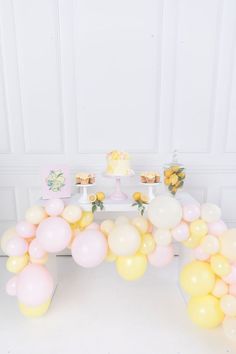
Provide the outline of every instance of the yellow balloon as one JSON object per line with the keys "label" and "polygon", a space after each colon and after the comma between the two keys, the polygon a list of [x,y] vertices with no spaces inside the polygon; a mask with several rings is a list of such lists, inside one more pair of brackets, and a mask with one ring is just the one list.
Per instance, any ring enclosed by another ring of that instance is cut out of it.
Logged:
{"label": "yellow balloon", "polygon": [[6,266],[7,270],[12,273],[17,273],[21,272],[28,263],[29,261],[29,256],[30,255],[26,254],[23,256],[11,256],[7,259]]}
{"label": "yellow balloon", "polygon": [[220,253],[231,261],[236,261],[236,229],[232,229],[225,231],[220,237]]}
{"label": "yellow balloon", "polygon": [[210,260],[210,263],[211,267],[215,274],[216,274],[221,277],[227,276],[230,272],[231,271],[231,267],[229,261],[223,256],[219,254],[215,255],[213,255]]}
{"label": "yellow balloon", "polygon": [[67,205],[64,209],[61,216],[69,223],[76,223],[81,218],[82,212],[81,208],[79,206],[75,205]]}
{"label": "yellow balloon", "polygon": [[78,225],[80,229],[84,229],[85,228],[93,222],[94,218],[94,214],[90,211],[83,211],[82,214],[82,216],[78,222]]}
{"label": "yellow balloon", "polygon": [[195,234],[191,234],[188,239],[182,242],[185,247],[190,248],[195,248],[200,245],[202,238],[202,236],[200,235]]}
{"label": "yellow balloon", "polygon": [[79,222],[80,221],[78,221],[74,223],[70,223],[70,228],[71,226],[72,231],[75,231],[80,229]]}
{"label": "yellow balloon", "polygon": [[155,245],[156,245],[153,236],[149,233],[144,233],[141,239],[141,245],[139,250],[142,254],[146,255],[154,251]]}
{"label": "yellow balloon", "polygon": [[138,229],[141,234],[142,232],[142,234],[147,232],[149,226],[148,221],[144,216],[139,216],[132,219],[132,224]]}
{"label": "yellow balloon", "polygon": [[27,306],[26,305],[22,303],[18,303],[19,309],[22,314],[27,317],[39,317],[45,314],[47,311],[50,305],[51,301],[51,299],[38,306],[33,307]]}
{"label": "yellow balloon", "polygon": [[104,220],[101,224],[100,227],[101,231],[106,235],[104,236],[108,236],[110,232],[111,232],[115,225],[114,221],[107,219],[108,220]]}
{"label": "yellow balloon", "polygon": [[203,236],[207,235],[208,229],[206,222],[200,219],[199,219],[192,222],[191,221],[190,228],[190,234],[196,236],[198,236],[200,238],[205,237]]}
{"label": "yellow balloon", "polygon": [[26,212],[25,217],[26,221],[33,224],[38,224],[47,217],[46,211],[45,210],[42,206],[37,205],[30,207]]}
{"label": "yellow balloon", "polygon": [[139,253],[135,254],[137,255],[132,256],[122,257],[118,257],[116,261],[116,266],[118,274],[124,279],[130,281],[135,280],[141,277],[142,277],[146,270],[147,266],[147,257]]}
{"label": "yellow balloon", "polygon": [[214,287],[212,293],[214,296],[220,298],[228,293],[229,288],[227,284],[221,279],[217,279]]}
{"label": "yellow balloon", "polygon": [[107,262],[112,262],[116,260],[117,258],[117,257],[108,247],[108,251],[105,259]]}
{"label": "yellow balloon", "polygon": [[209,328],[214,328],[218,326],[222,323],[224,318],[224,314],[220,306],[220,302],[217,298],[212,295],[202,296],[192,297],[189,302],[188,307],[188,312],[191,319],[194,323],[201,327],[211,329]]}
{"label": "yellow balloon", "polygon": [[215,276],[209,264],[205,262],[199,261],[193,261],[185,266],[182,270],[180,276],[180,283],[182,287],[189,295],[194,296],[201,296],[209,294],[212,291],[215,284]]}
{"label": "yellow balloon", "polygon": [[3,253],[7,254],[6,245],[8,241],[16,235],[16,232],[15,227],[14,227],[7,229],[2,235],[0,241],[0,245],[3,252]]}

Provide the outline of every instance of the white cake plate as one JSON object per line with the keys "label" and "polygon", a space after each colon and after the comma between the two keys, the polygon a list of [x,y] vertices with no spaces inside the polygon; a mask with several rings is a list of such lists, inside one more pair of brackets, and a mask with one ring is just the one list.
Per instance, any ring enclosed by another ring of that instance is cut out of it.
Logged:
{"label": "white cake plate", "polygon": [[162,182],[151,183],[147,183],[141,182],[139,183],[143,186],[147,186],[148,188],[148,198],[149,202],[155,198],[156,196],[154,192],[154,187],[156,187],[162,184],[160,183]]}
{"label": "white cake plate", "polygon": [[81,192],[78,199],[79,203],[83,204],[87,204],[89,202],[88,199],[88,192],[87,188],[91,187],[96,185],[96,183],[92,183],[94,184],[76,184],[76,188],[77,187],[81,188]]}
{"label": "white cake plate", "polygon": [[106,173],[102,174],[105,176],[103,177],[111,178],[115,179],[115,190],[109,197],[110,200],[115,201],[123,201],[129,198],[128,197],[125,193],[124,194],[121,190],[121,179],[125,178],[132,177],[136,174],[132,171],[133,172],[126,176],[112,175],[110,175]]}

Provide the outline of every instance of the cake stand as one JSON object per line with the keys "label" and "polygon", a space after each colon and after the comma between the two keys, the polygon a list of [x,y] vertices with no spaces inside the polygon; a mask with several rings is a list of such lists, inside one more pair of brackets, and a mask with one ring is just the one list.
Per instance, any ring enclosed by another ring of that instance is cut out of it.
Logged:
{"label": "cake stand", "polygon": [[78,200],[81,204],[87,204],[89,202],[88,199],[88,192],[87,188],[94,186],[95,186],[95,183],[91,184],[76,184],[76,187],[82,188],[79,190],[81,190]]}
{"label": "cake stand", "polygon": [[156,187],[161,184],[161,182],[149,183],[145,183],[141,182],[139,183],[143,186],[147,186],[148,188],[148,198],[149,202],[155,198],[156,196],[154,192],[154,187]]}
{"label": "cake stand", "polygon": [[121,191],[121,179],[130,177],[134,176],[134,172],[133,172],[128,175],[124,176],[116,175],[110,175],[106,173],[104,173],[104,175],[105,177],[115,179],[115,189],[113,193],[109,196],[109,199],[113,201],[123,201],[127,199],[128,197],[125,193]]}

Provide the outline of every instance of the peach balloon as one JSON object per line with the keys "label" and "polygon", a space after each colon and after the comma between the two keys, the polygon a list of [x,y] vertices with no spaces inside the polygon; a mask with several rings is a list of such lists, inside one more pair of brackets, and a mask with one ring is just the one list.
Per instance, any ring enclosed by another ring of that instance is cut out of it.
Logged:
{"label": "peach balloon", "polygon": [[189,228],[187,223],[183,222],[182,222],[174,228],[171,232],[174,239],[177,241],[181,242],[187,240],[189,236]]}
{"label": "peach balloon", "polygon": [[58,198],[54,199],[48,200],[45,206],[45,209],[48,215],[51,216],[56,216],[60,215],[63,212],[64,208],[64,202],[60,199],[56,199]]}
{"label": "peach balloon", "polygon": [[218,221],[210,223],[208,223],[208,230],[209,234],[211,234],[215,236],[219,236],[218,237],[222,235],[227,229],[227,227],[225,223],[221,220]]}
{"label": "peach balloon", "polygon": [[151,265],[158,267],[163,267],[170,263],[174,255],[173,247],[170,245],[168,246],[157,246],[153,252],[148,255],[148,259]]}
{"label": "peach balloon", "polygon": [[6,245],[6,251],[8,256],[22,256],[27,252],[28,248],[28,243],[22,238],[18,236],[15,236],[8,241]]}
{"label": "peach balloon", "polygon": [[24,238],[32,238],[35,234],[36,230],[36,226],[35,225],[30,223],[26,221],[20,221],[22,222],[18,222],[16,226],[16,231],[18,235]]}

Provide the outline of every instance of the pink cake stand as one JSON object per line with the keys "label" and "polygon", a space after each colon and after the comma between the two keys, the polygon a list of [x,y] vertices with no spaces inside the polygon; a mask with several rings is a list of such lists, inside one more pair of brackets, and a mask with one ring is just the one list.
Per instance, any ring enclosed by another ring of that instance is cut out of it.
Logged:
{"label": "pink cake stand", "polygon": [[128,197],[126,194],[121,191],[121,179],[134,176],[134,172],[133,172],[126,176],[111,175],[104,173],[104,176],[108,178],[112,178],[115,179],[115,189],[113,193],[109,196],[109,199],[113,201],[123,201],[127,199]]}

